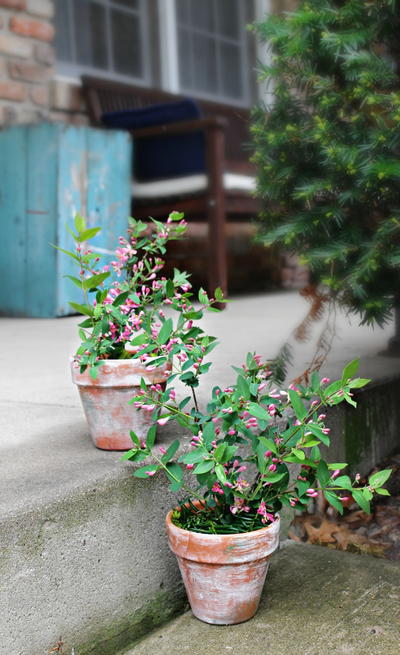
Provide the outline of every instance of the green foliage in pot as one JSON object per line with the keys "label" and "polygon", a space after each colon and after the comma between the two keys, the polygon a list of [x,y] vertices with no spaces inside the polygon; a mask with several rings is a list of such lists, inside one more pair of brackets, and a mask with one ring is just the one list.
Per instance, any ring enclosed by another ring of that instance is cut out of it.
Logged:
{"label": "green foliage in pot", "polygon": [[[262,362],[260,356],[249,354],[245,366],[236,369],[237,377],[235,384],[226,388],[214,387],[205,411],[200,410],[196,400],[189,409],[190,397],[177,402],[175,390],[170,387],[151,395],[144,384],[133,402],[138,409],[150,403],[161,411],[160,423],[174,419],[191,433],[191,450],[177,457],[181,442],[176,440],[166,449],[154,446],[155,427],[151,428],[144,443],[132,432],[133,448],[121,458],[138,463],[146,459],[146,464],[135,470],[134,477],[151,478],[162,471],[167,476],[172,491],[181,493],[180,508],[174,515],[176,525],[198,532],[211,533],[240,533],[259,529],[274,521],[283,505],[305,511],[310,500],[321,494],[340,514],[350,495],[366,513],[374,493],[387,495],[383,486],[392,471],[386,470],[372,475],[366,485],[360,484],[359,475],[354,482],[343,471],[345,463],[327,463],[321,454],[320,445],[330,446],[329,429],[325,423],[324,407],[336,405],[344,401],[354,406],[353,391],[366,385],[370,380],[354,377],[358,367],[357,359],[346,366],[341,379],[331,383],[326,377],[320,380],[317,372],[313,373],[310,385],[297,387],[293,384],[285,391],[274,386],[270,365]],[[291,463],[299,466],[299,474],[293,478],[288,470]],[[188,486],[187,479],[191,473],[193,484]]]}
{"label": "green foliage in pot", "polygon": [[186,385],[193,388],[198,385],[199,376],[207,371],[211,364],[203,361],[216,344],[215,338],[207,335],[195,324],[203,315],[204,310],[219,311],[214,306],[215,301],[225,302],[220,289],[215,290],[215,299],[209,298],[205,290],[200,290],[198,297],[199,304],[194,306],[189,275],[176,269],[172,278],[163,276],[164,256],[168,240],[179,238],[184,234],[186,224],[182,213],[172,212],[165,223],[154,220],[147,224],[130,218],[128,236],[119,238],[119,245],[115,251],[115,257],[110,264],[102,265],[100,258],[87,243],[99,233],[99,227],[88,228],[84,218],[78,214],[75,218],[75,231],[70,231],[75,242],[75,252],[62,250],[76,263],[79,270],[78,276],[67,276],[82,290],[83,304],[70,303],[75,311],[84,315],[85,319],[79,326],[80,345],[74,357],[82,372],[89,366],[91,377],[96,378],[98,367],[107,359],[133,359],[150,369],[162,366],[175,356],[171,380],[177,377]]}
{"label": "green foliage in pot", "polygon": [[400,230],[400,47],[400,3],[396,0],[305,0],[294,12],[269,16],[255,27],[258,35],[270,50],[270,64],[262,66],[261,78],[271,84],[272,100],[270,106],[256,109],[252,128],[256,149],[254,160],[258,169],[258,193],[263,199],[265,208],[261,215],[261,237],[266,245],[276,244],[299,255],[312,271],[314,278],[330,290],[330,296],[360,316],[363,323],[384,323],[390,316],[391,309],[399,300]]}

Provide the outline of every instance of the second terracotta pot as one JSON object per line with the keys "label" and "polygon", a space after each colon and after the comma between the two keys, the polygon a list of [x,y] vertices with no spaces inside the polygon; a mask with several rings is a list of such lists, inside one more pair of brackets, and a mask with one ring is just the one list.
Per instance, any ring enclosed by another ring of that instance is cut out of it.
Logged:
{"label": "second terracotta pot", "polygon": [[208,623],[224,625],[241,623],[251,618],[257,611],[269,564],[269,558],[279,545],[279,536],[280,522],[279,518],[267,527],[249,533],[218,535],[198,533],[182,529],[172,524],[172,510],[167,516],[166,523],[169,546],[176,555],[193,614],[201,620]]}
{"label": "second terracotta pot", "polygon": [[141,377],[149,385],[166,382],[170,364],[152,370],[141,365],[136,360],[107,360],[99,367],[96,379],[92,380],[88,369],[83,373],[79,373],[79,368],[72,360],[71,367],[73,381],[78,387],[90,434],[97,448],[108,450],[129,450],[133,445],[129,434],[132,429],[140,439],[144,439],[153,422],[151,418],[151,412],[137,411],[128,401],[138,393]]}

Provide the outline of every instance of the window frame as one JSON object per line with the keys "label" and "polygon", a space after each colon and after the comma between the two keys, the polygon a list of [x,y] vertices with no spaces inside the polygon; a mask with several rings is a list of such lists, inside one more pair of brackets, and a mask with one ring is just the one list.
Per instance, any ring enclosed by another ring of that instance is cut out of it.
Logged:
{"label": "window frame", "polygon": [[[78,80],[83,75],[90,75],[128,83],[134,83],[141,86],[150,87],[152,82],[151,77],[150,52],[149,49],[149,19],[146,0],[139,0],[139,6],[138,10],[130,8],[118,2],[118,0],[84,0],[91,3],[100,5],[105,8],[105,28],[107,40],[107,54],[109,61],[108,69],[85,65],[78,62],[68,62],[60,59],[56,51],[56,72],[58,76]],[[141,47],[141,51],[143,66],[143,76],[139,77],[131,75],[126,75],[113,70],[113,46],[111,22],[111,9],[120,9],[129,14],[137,16],[140,22],[140,27],[141,33],[145,35]],[[76,59],[76,34],[73,19],[73,0],[61,0],[68,5],[68,16],[71,39],[71,49],[74,59]]]}
{"label": "window frame", "polygon": [[[186,94],[199,99],[235,107],[248,108],[253,104],[254,99],[251,88],[250,75],[246,75],[250,64],[246,29],[241,30],[240,39],[240,50],[242,61],[242,81],[244,92],[243,98],[237,99],[228,96],[183,88],[180,82],[178,51],[178,24],[176,6],[176,0],[157,0],[155,7],[157,12],[159,38],[157,44],[160,73],[159,84],[155,85],[152,75],[151,44],[149,24],[150,14],[147,0],[139,0],[139,10],[130,9],[116,0],[89,0],[106,7],[106,23],[107,45],[108,51],[112,58],[112,38],[110,24],[110,8],[118,7],[138,16],[145,36],[142,43],[143,77],[136,77],[115,72],[111,69],[103,69],[76,63],[63,61],[56,56],[56,75],[61,78],[65,78],[80,83],[80,77],[85,74],[149,88],[160,88],[171,93],[180,94]],[[260,19],[264,14],[272,12],[272,0],[252,0],[255,18]],[[68,4],[72,50],[76,54],[76,39],[71,8],[73,0],[62,0]],[[239,7],[241,24],[245,23],[245,15],[244,4],[248,0],[240,0]],[[264,60],[265,56],[261,57],[260,45],[257,45],[257,57]],[[260,98],[265,97],[264,93],[260,93]]]}

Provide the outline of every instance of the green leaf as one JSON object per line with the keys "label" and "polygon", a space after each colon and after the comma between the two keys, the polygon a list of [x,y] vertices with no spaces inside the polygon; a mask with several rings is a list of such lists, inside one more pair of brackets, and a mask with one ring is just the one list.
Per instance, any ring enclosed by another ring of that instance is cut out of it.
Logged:
{"label": "green leaf", "polygon": [[297,418],[301,421],[304,419],[307,414],[307,411],[298,393],[292,389],[288,389],[289,398],[292,406]]}
{"label": "green leaf", "polygon": [[292,448],[292,455],[296,457],[299,461],[303,461],[305,458],[305,453],[301,450]]}
{"label": "green leaf", "polygon": [[354,489],[353,488],[352,495],[355,501],[360,507],[363,511],[369,514],[371,513],[370,510],[370,503],[365,497],[362,490],[358,490]]}
{"label": "green leaf", "polygon": [[80,231],[79,232],[79,236],[77,240],[77,241],[82,242],[86,241],[92,238],[98,234],[101,230],[101,227],[93,227],[95,228],[90,228],[86,230]]}
{"label": "green leaf", "polygon": [[382,487],[384,483],[388,480],[392,473],[392,469],[385,469],[387,470],[382,470],[377,472],[373,474],[369,477],[369,485],[373,487],[373,488]]}
{"label": "green leaf", "polygon": [[275,472],[277,473],[267,473],[264,477],[265,482],[274,483],[275,483],[281,480],[286,474],[285,472],[281,473]]}
{"label": "green leaf", "polygon": [[373,496],[373,492],[369,489],[367,488],[362,489],[365,499],[368,501],[372,500]]}
{"label": "green leaf", "polygon": [[220,302],[223,301],[224,298],[222,290],[220,287],[217,287],[215,290],[214,295],[215,299]]}
{"label": "green leaf", "polygon": [[125,292],[120,293],[115,299],[112,304],[116,307],[119,306],[125,302],[125,301],[128,297],[130,292],[129,291],[125,291]]}
{"label": "green leaf", "polygon": [[129,344],[133,346],[139,345],[143,345],[148,342],[149,336],[146,334],[139,334],[139,335],[135,337],[129,341]]}
{"label": "green leaf", "polygon": [[324,396],[327,397],[333,394],[342,389],[343,385],[343,384],[342,380],[337,380],[332,383],[327,387],[325,388],[324,392]]}
{"label": "green leaf", "polygon": [[343,475],[345,476],[340,476],[333,480],[332,483],[333,486],[337,486],[351,491],[353,490],[353,488],[351,480],[349,476]]}
{"label": "green leaf", "polygon": [[252,402],[250,402],[247,409],[249,413],[257,418],[268,421],[270,420],[270,416],[266,410],[260,405],[256,403]]}
{"label": "green leaf", "polygon": [[157,471],[158,467],[157,465],[147,465],[145,466],[140,468],[135,471],[134,470],[133,476],[140,478],[146,479],[149,477],[146,472],[150,472]]}
{"label": "green leaf", "polygon": [[74,309],[79,313],[90,316],[90,317],[93,316],[93,308],[87,305],[81,305],[77,303],[70,301],[69,302],[70,306]]}
{"label": "green leaf", "polygon": [[79,233],[85,230],[86,228],[86,222],[84,217],[78,213],[77,213],[74,218],[74,225],[77,232]]}
{"label": "green leaf", "polygon": [[82,288],[82,282],[80,279],[70,275],[65,275],[64,278],[67,278],[71,280],[74,284],[80,288]]}
{"label": "green leaf", "polygon": [[173,330],[173,322],[171,318],[167,318],[163,323],[159,333],[158,338],[159,343],[164,344],[168,341]]}
{"label": "green leaf", "polygon": [[224,468],[221,464],[217,464],[215,467],[215,472],[218,479],[221,484],[224,485],[227,480],[225,473]]}
{"label": "green leaf", "polygon": [[124,453],[119,459],[119,461],[129,460],[135,456],[137,454],[138,450],[137,448],[133,448]]}
{"label": "green leaf", "polygon": [[210,421],[203,425],[203,437],[204,443],[208,445],[209,444],[215,439],[215,427],[214,422]]}
{"label": "green leaf", "polygon": [[199,463],[193,471],[196,475],[208,472],[214,467],[214,462],[211,460],[203,460],[203,461]]}
{"label": "green leaf", "polygon": [[353,378],[357,371],[359,367],[359,358],[357,358],[346,365],[343,370],[342,377],[342,382],[346,382],[351,378]]}
{"label": "green leaf", "polygon": [[376,488],[375,490],[379,495],[390,496],[390,492],[386,489],[384,488]]}
{"label": "green leaf", "polygon": [[316,474],[319,481],[322,487],[326,485],[330,478],[330,473],[327,465],[325,461],[321,460],[318,465],[317,468]]}
{"label": "green leaf", "polygon": [[198,293],[198,299],[201,304],[208,304],[209,301],[208,296],[204,289],[202,288],[201,287]]}
{"label": "green leaf", "polygon": [[246,400],[250,399],[250,390],[248,382],[245,379],[242,375],[239,375],[237,379],[237,389],[240,395],[241,396]]}
{"label": "green leaf", "polygon": [[338,498],[336,494],[333,493],[328,491],[324,491],[324,496],[329,503],[331,505],[341,514],[343,514],[343,506],[341,502]]}
{"label": "green leaf", "polygon": [[50,243],[49,245],[54,248],[67,255],[73,259],[77,262],[80,263],[80,260],[78,256],[74,253],[70,251],[64,249],[54,244]]}
{"label": "green leaf", "polygon": [[269,450],[273,452],[275,455],[277,452],[277,446],[273,440],[264,437],[260,437],[259,440],[263,445],[265,449],[265,450]]}
{"label": "green leaf", "polygon": [[183,472],[181,468],[178,463],[174,462],[169,462],[166,466],[167,470],[166,472],[167,476],[171,483],[171,491],[176,492],[182,487],[183,477]]}
{"label": "green leaf", "polygon": [[203,459],[205,455],[204,450],[200,449],[196,449],[180,456],[178,461],[187,464],[197,463],[203,460]]}
{"label": "green leaf", "polygon": [[179,440],[177,439],[169,446],[166,453],[162,456],[161,460],[165,465],[173,457],[179,448],[180,444]]}
{"label": "green leaf", "polygon": [[147,433],[146,440],[146,448],[150,451],[153,447],[155,442],[156,434],[156,429],[157,431],[156,425],[152,425],[148,431]]}
{"label": "green leaf", "polygon": [[220,443],[215,450],[213,454],[217,462],[222,463],[224,460],[224,456],[227,445],[226,443]]}
{"label": "green leaf", "polygon": [[370,379],[360,378],[356,378],[350,382],[348,386],[351,388],[361,388],[367,385],[367,384],[372,381]]}
{"label": "green leaf", "polygon": [[130,433],[130,437],[133,443],[140,447],[140,440],[139,438],[134,431],[131,430]]}
{"label": "green leaf", "polygon": [[110,272],[106,272],[102,273],[96,274],[87,279],[83,280],[82,285],[85,289],[92,289],[96,288],[110,276]]}

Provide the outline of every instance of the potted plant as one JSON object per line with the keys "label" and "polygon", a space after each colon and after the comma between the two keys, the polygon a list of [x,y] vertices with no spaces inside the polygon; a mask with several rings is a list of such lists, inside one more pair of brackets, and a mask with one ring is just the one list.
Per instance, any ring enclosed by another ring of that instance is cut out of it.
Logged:
{"label": "potted plant", "polygon": [[[70,231],[75,241],[75,252],[63,251],[79,266],[79,277],[67,276],[82,290],[83,304],[70,303],[74,310],[86,317],[79,325],[80,345],[71,363],[73,381],[77,384],[91,435],[96,446],[108,450],[128,450],[132,444],[129,432],[132,427],[139,437],[144,437],[149,427],[157,418],[157,410],[150,398],[164,389],[168,375],[172,379],[179,374],[183,383],[195,387],[200,376],[211,365],[203,361],[214,346],[215,339],[204,335],[204,331],[195,324],[202,316],[205,308],[215,311],[214,302],[202,289],[199,293],[200,307],[194,307],[188,274],[175,269],[173,277],[168,279],[162,275],[166,245],[169,240],[178,238],[184,233],[186,224],[181,213],[172,212],[165,223],[153,220],[148,224],[130,218],[128,238],[119,237],[119,245],[110,264],[101,265],[100,259],[86,243],[99,233],[100,227],[88,228],[83,216],[75,216],[75,232]],[[141,413],[134,413],[127,401],[137,392],[140,383],[147,388],[149,401]],[[221,291],[217,289],[215,293],[217,302],[224,302]]]}
{"label": "potted plant", "polygon": [[[145,463],[132,474],[140,478],[151,478],[161,472],[166,475],[172,491],[182,493],[178,505],[168,513],[166,524],[170,548],[176,554],[193,613],[201,620],[215,624],[235,624],[251,618],[257,609],[271,554],[279,544],[279,511],[286,506],[303,512],[320,493],[340,514],[350,495],[366,513],[374,493],[388,494],[382,486],[390,475],[390,469],[371,475],[367,485],[361,486],[358,475],[353,483],[343,471],[345,463],[327,463],[321,454],[320,445],[329,446],[329,432],[322,409],[345,401],[356,406],[352,390],[362,388],[369,380],[354,377],[358,364],[357,359],[346,366],[341,379],[331,383],[314,372],[310,384],[281,390],[274,385],[272,365],[249,353],[245,366],[237,369],[236,383],[226,388],[214,387],[205,411],[200,409],[193,389],[194,404],[188,409],[189,397],[179,403],[169,385],[151,397],[144,382],[133,401],[138,409],[151,402],[158,407],[164,420],[175,419],[191,433],[190,451],[182,453],[178,438],[166,449],[154,446],[155,428],[150,429],[145,442],[132,432],[133,448],[121,459]],[[193,484],[187,481],[191,475]]]}

